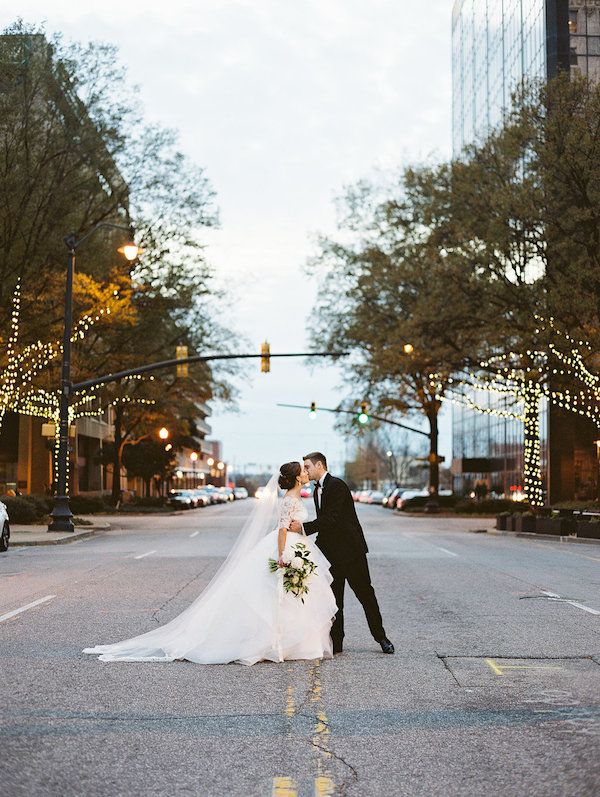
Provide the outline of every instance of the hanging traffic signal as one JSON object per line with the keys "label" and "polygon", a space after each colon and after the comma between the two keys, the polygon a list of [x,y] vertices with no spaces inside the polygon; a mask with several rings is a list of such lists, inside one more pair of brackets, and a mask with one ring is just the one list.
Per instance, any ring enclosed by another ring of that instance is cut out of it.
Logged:
{"label": "hanging traffic signal", "polygon": [[364,425],[368,424],[370,420],[370,417],[368,413],[368,406],[367,402],[362,401],[361,404],[361,408],[360,412],[357,417],[358,424]]}
{"label": "hanging traffic signal", "polygon": [[266,373],[270,372],[270,344],[266,341],[261,344],[261,373]]}
{"label": "hanging traffic signal", "polygon": [[315,401],[311,402],[309,416],[310,420],[314,420],[316,417],[317,411],[317,407]]}
{"label": "hanging traffic signal", "polygon": [[[184,363],[176,366],[176,377],[188,377],[189,371],[188,364]],[[176,359],[186,359],[188,356],[188,347],[184,345],[176,346]]]}

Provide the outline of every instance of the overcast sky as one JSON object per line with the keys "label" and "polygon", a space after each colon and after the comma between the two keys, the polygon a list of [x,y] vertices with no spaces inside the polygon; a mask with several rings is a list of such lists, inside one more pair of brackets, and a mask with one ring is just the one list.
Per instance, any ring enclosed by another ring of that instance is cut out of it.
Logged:
{"label": "overcast sky", "polygon": [[[425,4],[407,0],[162,0],[128,1],[19,0],[18,13],[28,23],[45,23],[49,34],[60,30],[70,39],[100,39],[116,44],[133,83],[139,84],[146,117],[180,131],[182,149],[205,170],[216,192],[221,214],[221,229],[208,234],[208,255],[222,283],[231,286],[234,299],[222,320],[241,331],[256,352],[262,339],[269,339],[272,352],[304,350],[317,283],[303,272],[315,231],[334,231],[333,197],[347,184],[374,172],[431,156],[447,157],[450,152],[451,65],[450,60],[451,0],[430,0]],[[259,375],[257,365],[240,385],[239,413],[233,414],[214,406],[213,436],[223,441],[225,458],[232,464],[257,463],[272,467],[317,448],[329,453],[334,470],[339,468],[345,452],[345,440],[333,430],[333,416],[322,413],[312,423],[305,412],[278,408],[276,402],[335,406],[345,394],[339,390],[340,376],[332,365],[309,370],[299,361],[273,361],[270,375]],[[449,457],[449,422],[445,419],[441,451]],[[12,21],[6,4],[2,16],[3,27]]]}

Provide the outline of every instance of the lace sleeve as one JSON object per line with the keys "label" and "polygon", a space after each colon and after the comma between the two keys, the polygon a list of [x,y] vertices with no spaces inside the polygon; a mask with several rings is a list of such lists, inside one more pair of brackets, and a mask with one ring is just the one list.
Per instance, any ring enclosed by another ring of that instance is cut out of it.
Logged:
{"label": "lace sleeve", "polygon": [[293,499],[286,496],[282,499],[279,516],[278,524],[278,528],[284,528],[289,529],[289,525],[291,521],[293,513]]}

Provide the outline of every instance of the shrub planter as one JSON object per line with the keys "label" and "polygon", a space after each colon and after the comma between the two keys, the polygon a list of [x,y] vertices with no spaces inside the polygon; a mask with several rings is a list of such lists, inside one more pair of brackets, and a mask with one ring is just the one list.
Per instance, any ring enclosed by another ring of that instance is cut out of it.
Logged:
{"label": "shrub planter", "polygon": [[528,533],[532,533],[536,531],[536,517],[532,515],[522,515],[515,516],[514,522],[514,530],[517,532]]}
{"label": "shrub planter", "polygon": [[559,536],[567,534],[567,522],[565,518],[555,517],[542,517],[536,517],[535,528],[535,532],[538,533],[554,535]]}
{"label": "shrub planter", "polygon": [[507,530],[507,523],[510,516],[505,514],[501,514],[496,516],[496,530]]}
{"label": "shrub planter", "polygon": [[577,536],[583,538],[600,539],[600,521],[580,521],[577,522]]}
{"label": "shrub planter", "polygon": [[506,521],[506,530],[509,531],[514,531],[515,529],[516,516],[511,514],[512,515],[507,516]]}

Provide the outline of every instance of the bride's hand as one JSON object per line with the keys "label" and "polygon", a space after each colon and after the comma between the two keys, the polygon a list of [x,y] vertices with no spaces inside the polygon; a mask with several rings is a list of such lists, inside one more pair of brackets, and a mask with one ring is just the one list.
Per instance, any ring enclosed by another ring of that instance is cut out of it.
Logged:
{"label": "bride's hand", "polygon": [[286,565],[283,561],[281,556],[280,556],[277,562],[279,566],[283,568],[287,566]]}

